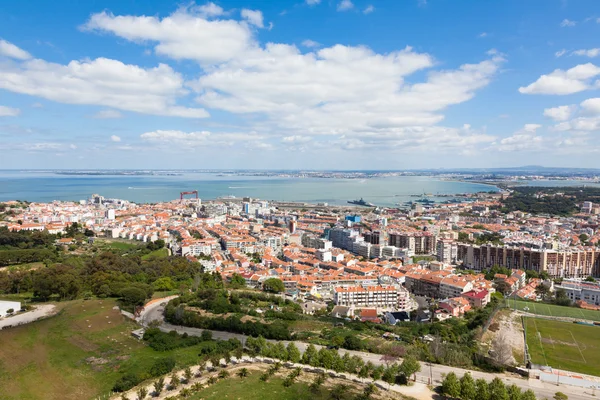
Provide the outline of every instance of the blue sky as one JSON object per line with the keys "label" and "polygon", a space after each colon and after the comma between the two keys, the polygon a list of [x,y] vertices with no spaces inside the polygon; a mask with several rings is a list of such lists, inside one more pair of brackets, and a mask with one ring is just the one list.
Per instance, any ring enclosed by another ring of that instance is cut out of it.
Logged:
{"label": "blue sky", "polygon": [[164,1],[40,1],[6,2],[0,12],[0,168],[254,168],[389,169],[517,166],[534,164],[571,167],[600,167],[600,3],[595,0],[492,0],[488,1],[416,0],[322,0],[234,1],[171,3]]}

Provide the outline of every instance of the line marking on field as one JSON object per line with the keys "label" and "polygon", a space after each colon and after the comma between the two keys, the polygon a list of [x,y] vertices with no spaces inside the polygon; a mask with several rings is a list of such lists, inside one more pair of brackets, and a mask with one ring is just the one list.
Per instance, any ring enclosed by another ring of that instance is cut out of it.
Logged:
{"label": "line marking on field", "polygon": [[572,332],[569,329],[569,332],[571,335],[579,351],[584,363],[587,364],[587,362],[580,347],[578,342],[575,338]]}
{"label": "line marking on field", "polygon": [[585,315],[581,309],[578,310],[584,319],[587,319],[586,315]]}
{"label": "line marking on field", "polygon": [[543,346],[541,334],[538,329],[535,320],[535,318],[533,318],[534,327],[535,327],[540,344],[543,356],[544,356],[545,364],[548,366],[547,358],[545,353],[544,346]]}
{"label": "line marking on field", "polygon": [[547,304],[546,307],[548,310],[548,314],[546,315],[553,316],[553,315],[552,313],[549,306]]}

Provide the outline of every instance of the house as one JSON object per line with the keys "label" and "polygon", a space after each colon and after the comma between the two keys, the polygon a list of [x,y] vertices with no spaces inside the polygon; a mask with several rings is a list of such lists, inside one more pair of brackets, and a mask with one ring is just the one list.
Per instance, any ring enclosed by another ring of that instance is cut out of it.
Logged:
{"label": "house", "polygon": [[360,313],[360,320],[363,322],[367,322],[380,323],[383,321],[378,317],[376,309],[362,309]]}
{"label": "house", "polygon": [[395,312],[387,312],[383,315],[388,324],[395,325],[399,322],[406,322],[410,321],[410,315],[408,312],[404,311],[399,311]]}
{"label": "house", "polygon": [[311,301],[307,301],[302,304],[302,309],[304,314],[313,315],[316,311],[320,310],[328,308],[326,307],[328,306],[324,303],[320,303]]}
{"label": "house", "polygon": [[335,306],[331,312],[331,316],[335,318],[352,318],[354,313],[354,307],[342,306]]}
{"label": "house", "polygon": [[472,290],[468,292],[462,294],[461,297],[467,300],[472,308],[481,308],[486,306],[489,302],[491,297],[489,291],[484,289],[480,290]]}
{"label": "house", "polygon": [[416,322],[430,322],[431,320],[431,313],[429,310],[425,309],[426,310],[418,310],[416,316]]}
{"label": "house", "polygon": [[454,317],[458,317],[462,315],[471,309],[471,307],[468,300],[462,297],[457,297],[445,300],[438,303],[438,306],[442,309],[448,312],[448,314]]}

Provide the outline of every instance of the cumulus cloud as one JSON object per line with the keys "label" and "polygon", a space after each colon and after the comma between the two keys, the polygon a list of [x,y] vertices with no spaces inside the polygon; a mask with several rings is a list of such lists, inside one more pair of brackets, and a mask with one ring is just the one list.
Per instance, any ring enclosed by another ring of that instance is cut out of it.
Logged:
{"label": "cumulus cloud", "polygon": [[264,27],[263,16],[262,12],[257,10],[242,9],[241,14],[241,16],[251,24],[257,27],[262,28]]}
{"label": "cumulus cloud", "polygon": [[576,106],[572,105],[563,105],[565,106],[560,106],[552,108],[548,108],[544,110],[543,115],[552,119],[556,121],[564,121],[569,119],[576,110]]}
{"label": "cumulus cloud", "polygon": [[567,19],[564,19],[560,24],[561,27],[574,27],[577,23],[578,22]]}
{"label": "cumulus cloud", "polygon": [[21,62],[0,64],[0,88],[17,93],[36,96],[63,103],[72,104],[100,105],[122,110],[132,111],[147,114],[193,118],[207,117],[209,113],[199,108],[189,108],[175,105],[176,99],[186,93],[182,76],[166,64],[161,64],[153,68],[144,68],[134,65],[125,64],[116,60],[99,58],[94,60],[72,61],[66,65],[48,62],[40,59],[32,59]]}
{"label": "cumulus cloud", "polygon": [[[160,145],[168,144],[170,146],[174,145],[181,149],[191,149],[199,147],[224,146],[232,146],[238,144],[242,144],[247,147],[259,148],[260,146],[255,143],[264,140],[265,136],[254,133],[215,133],[208,131],[185,132],[177,130],[158,130],[144,133],[139,137],[144,141]],[[271,147],[270,143],[269,145],[262,148]]]}
{"label": "cumulus cloud", "polygon": [[0,117],[14,117],[19,115],[21,111],[17,108],[14,108],[0,105]]}
{"label": "cumulus cloud", "polygon": [[[600,98],[591,98],[580,102],[579,107],[572,106],[575,111],[578,107],[579,111],[576,117],[571,119],[567,118],[552,128],[556,131],[570,131],[574,133],[579,132],[583,132],[600,131]],[[573,116],[574,112],[569,116],[569,118]]]}
{"label": "cumulus cloud", "polygon": [[107,109],[109,110],[102,110],[93,115],[93,118],[100,119],[116,119],[121,118],[124,116],[119,111],[113,110]]}
{"label": "cumulus cloud", "polygon": [[26,60],[31,58],[30,54],[13,44],[4,40],[0,39],[0,56],[4,56],[10,58],[20,60]]}
{"label": "cumulus cloud", "polygon": [[110,138],[111,141],[114,142],[121,142],[121,138],[120,137],[116,135],[112,135]]}
{"label": "cumulus cloud", "polygon": [[212,2],[210,2],[203,5],[193,7],[193,11],[197,12],[198,14],[209,18],[211,17],[215,17],[220,16],[224,14],[224,9]]}
{"label": "cumulus cloud", "polygon": [[600,115],[600,98],[591,98],[582,102],[580,105],[584,114],[589,114]]}
{"label": "cumulus cloud", "polygon": [[525,124],[523,128],[512,135],[501,140],[497,144],[494,148],[500,151],[507,152],[521,151],[540,150],[543,140],[541,136],[536,135],[536,131],[542,126],[538,124]]}
{"label": "cumulus cloud", "polygon": [[561,57],[567,53],[567,50],[566,49],[562,49],[556,52],[555,53],[555,57],[559,58],[560,57]]}
{"label": "cumulus cloud", "polygon": [[347,11],[355,7],[351,0],[342,0],[338,3],[337,8],[337,10],[340,11]]}
{"label": "cumulus cloud", "polygon": [[565,95],[580,92],[591,88],[590,79],[600,74],[600,68],[591,63],[587,63],[576,66],[566,71],[559,69],[554,70],[551,74],[542,75],[538,80],[525,87],[520,87],[519,92],[525,94],[546,94]]}

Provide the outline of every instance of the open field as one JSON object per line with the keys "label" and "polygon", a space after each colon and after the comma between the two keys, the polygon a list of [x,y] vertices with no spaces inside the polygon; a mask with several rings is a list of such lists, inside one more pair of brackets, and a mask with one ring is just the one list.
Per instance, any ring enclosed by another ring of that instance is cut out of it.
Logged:
{"label": "open field", "polygon": [[[333,387],[332,379],[327,381],[316,391],[311,391],[309,386],[316,376],[315,374],[303,374],[289,387],[283,387],[283,376],[274,376],[266,382],[260,381],[261,372],[255,371],[243,379],[235,376],[219,381],[215,384],[193,394],[189,399],[194,400],[214,400],[229,399],[260,400],[320,400],[331,399],[331,391]],[[343,381],[348,386],[342,399],[355,399],[362,390],[362,386],[356,387],[347,381]],[[397,393],[387,393],[379,391],[379,394],[371,397],[373,400],[380,399],[411,399]],[[335,380],[336,385],[342,381]]]}
{"label": "open field", "polygon": [[58,307],[62,310],[57,316],[30,324],[0,331],[0,398],[4,400],[65,399],[90,399],[102,394],[108,393],[122,373],[147,371],[157,358],[173,356],[181,368],[198,362],[198,350],[196,346],[158,353],[129,335],[138,326],[123,317],[118,310],[114,310],[115,300],[80,300],[58,303]]}
{"label": "open field", "polygon": [[131,250],[140,247],[140,242],[118,241],[119,240],[96,239],[94,245],[100,248],[104,249],[127,250]]}
{"label": "open field", "polygon": [[540,315],[559,317],[566,317],[578,319],[583,319],[595,321],[600,321],[600,311],[588,310],[572,307],[559,306],[555,305],[523,301],[519,300],[509,299],[508,302],[509,307],[517,310],[524,311],[524,308],[530,308],[527,312]]}
{"label": "open field", "polygon": [[600,331],[600,327],[582,325],[571,323],[535,318],[525,318],[527,343],[531,359],[533,363],[586,374],[600,376]]}
{"label": "open field", "polygon": [[155,257],[159,258],[168,257],[169,254],[167,249],[166,248],[162,248],[162,249],[155,250],[141,257],[144,261],[145,260]]}

